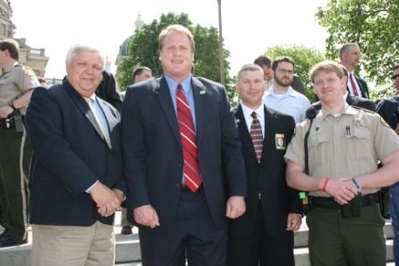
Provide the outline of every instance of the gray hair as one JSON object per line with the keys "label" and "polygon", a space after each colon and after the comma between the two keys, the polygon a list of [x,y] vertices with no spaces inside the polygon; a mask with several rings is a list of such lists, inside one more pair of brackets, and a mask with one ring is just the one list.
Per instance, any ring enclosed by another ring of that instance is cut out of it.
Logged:
{"label": "gray hair", "polygon": [[104,68],[105,64],[105,56],[102,51],[98,48],[87,44],[75,44],[77,45],[73,45],[69,50],[66,57],[66,62],[67,64],[70,63],[75,55],[80,52],[93,52],[98,53],[101,59],[103,68]]}

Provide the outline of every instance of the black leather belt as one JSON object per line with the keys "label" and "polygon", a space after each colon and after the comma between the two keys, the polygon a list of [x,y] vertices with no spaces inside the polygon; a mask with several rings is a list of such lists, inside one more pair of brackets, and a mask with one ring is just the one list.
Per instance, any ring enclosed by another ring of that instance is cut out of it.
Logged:
{"label": "black leather belt", "polygon": [[[313,207],[317,207],[333,209],[341,209],[339,208],[343,205],[339,205],[332,197],[315,197],[311,196],[310,198],[309,196],[310,206]],[[380,203],[379,202],[378,192],[376,192],[376,193],[364,195],[361,198],[361,207],[364,207],[376,204]]]}

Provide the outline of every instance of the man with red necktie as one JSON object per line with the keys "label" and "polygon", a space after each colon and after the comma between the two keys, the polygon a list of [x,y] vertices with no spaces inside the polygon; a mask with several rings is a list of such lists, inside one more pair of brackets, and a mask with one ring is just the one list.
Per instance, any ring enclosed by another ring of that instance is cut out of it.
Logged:
{"label": "man with red necktie", "polygon": [[246,181],[244,161],[234,117],[223,86],[201,77],[192,76],[191,72],[195,46],[193,36],[188,29],[180,25],[170,25],[160,33],[159,40],[160,58],[164,72],[162,76],[128,87],[122,110],[122,136],[125,161],[125,175],[128,188],[128,207],[130,214],[134,216],[134,222],[139,228],[140,245],[143,266],[162,265],[178,266],[185,265],[186,258],[189,265],[218,266],[226,266],[227,232],[227,218],[235,219],[243,214],[245,210]]}
{"label": "man with red necktie", "polygon": [[348,73],[347,89],[350,95],[351,95],[363,98],[369,98],[369,90],[366,82],[362,79],[356,76],[354,73],[355,68],[360,64],[361,53],[358,44],[354,43],[346,43],[340,48],[339,55],[341,63],[346,69]]}

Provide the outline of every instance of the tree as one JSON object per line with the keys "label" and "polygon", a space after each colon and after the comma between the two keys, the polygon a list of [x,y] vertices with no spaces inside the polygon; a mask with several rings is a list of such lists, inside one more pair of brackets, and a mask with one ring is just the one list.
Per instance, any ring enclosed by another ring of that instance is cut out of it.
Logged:
{"label": "tree", "polygon": [[[128,46],[128,57],[122,60],[118,67],[117,72],[118,82],[123,90],[132,83],[132,70],[139,65],[144,65],[151,68],[154,76],[162,75],[162,68],[159,59],[158,37],[161,30],[172,24],[180,24],[188,28],[193,34],[196,45],[194,68],[194,73],[215,81],[219,81],[220,77],[219,58],[219,37],[218,30],[213,27],[207,28],[198,24],[194,26],[189,19],[187,14],[176,15],[171,13],[161,15],[160,19],[155,21],[135,31],[135,36]],[[226,83],[231,83],[232,79],[228,74],[230,67],[226,59],[230,54],[228,50],[224,50],[225,70],[225,77]]]}
{"label": "tree", "polygon": [[265,53],[271,60],[279,56],[288,56],[292,58],[295,62],[295,73],[299,75],[303,82],[306,88],[306,94],[310,101],[314,101],[315,97],[309,77],[308,73],[311,67],[315,64],[319,62],[324,60],[325,58],[322,52],[317,50],[313,48],[309,48],[304,46],[299,46],[294,45],[290,46],[274,46],[267,49]]}
{"label": "tree", "polygon": [[366,73],[366,79],[373,82],[377,85],[384,87],[388,87],[388,79],[391,73],[391,69],[397,62],[399,54],[399,31],[397,31],[397,24],[399,20],[399,2],[388,0],[330,0],[326,7],[319,7],[316,16],[320,25],[327,28],[329,35],[326,41],[327,45],[327,57],[334,59],[338,57],[338,49],[342,44],[351,42],[358,43],[362,52],[363,67]]}

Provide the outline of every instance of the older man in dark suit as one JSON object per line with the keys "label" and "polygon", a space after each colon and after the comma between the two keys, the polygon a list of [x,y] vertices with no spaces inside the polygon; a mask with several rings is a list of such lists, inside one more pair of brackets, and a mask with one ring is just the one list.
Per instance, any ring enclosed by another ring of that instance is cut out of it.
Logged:
{"label": "older man in dark suit", "polygon": [[185,265],[186,257],[189,265],[216,266],[224,266],[226,262],[227,234],[227,217],[235,219],[245,212],[244,196],[247,190],[244,163],[235,121],[223,86],[204,78],[191,76],[191,72],[195,46],[193,36],[188,29],[180,25],[170,25],[160,33],[159,48],[164,74],[160,77],[141,82],[128,88],[122,110],[122,135],[125,163],[125,174],[128,190],[129,209],[133,209],[135,223],[139,226],[139,232],[143,266],[161,265],[176,266]]}
{"label": "older man in dark suit", "polygon": [[113,232],[113,217],[116,210],[120,205],[124,196],[125,187],[122,175],[122,163],[120,133],[119,112],[109,104],[97,97],[94,93],[101,80],[104,58],[98,50],[90,46],[76,45],[69,50],[66,60],[66,78],[62,84],[53,86],[48,89],[40,87],[34,91],[27,113],[27,128],[30,135],[35,157],[31,179],[31,220],[33,235],[32,266],[50,265],[55,266],[77,266],[86,265],[109,266],[114,265],[115,255],[115,242]]}
{"label": "older man in dark suit", "polygon": [[295,123],[292,117],[270,109],[265,106],[262,101],[263,91],[263,71],[257,64],[249,64],[242,67],[239,73],[236,88],[241,98],[241,103],[235,112],[235,116],[238,122],[239,133],[242,143],[242,151],[244,155],[248,182],[248,193],[246,199],[246,213],[237,219],[230,221],[228,233],[228,265],[263,266],[269,265],[284,266],[294,265],[293,247],[294,241],[293,231],[298,230],[301,223],[302,210],[298,192],[287,187],[285,176],[286,164],[283,157],[288,143],[294,131]]}

